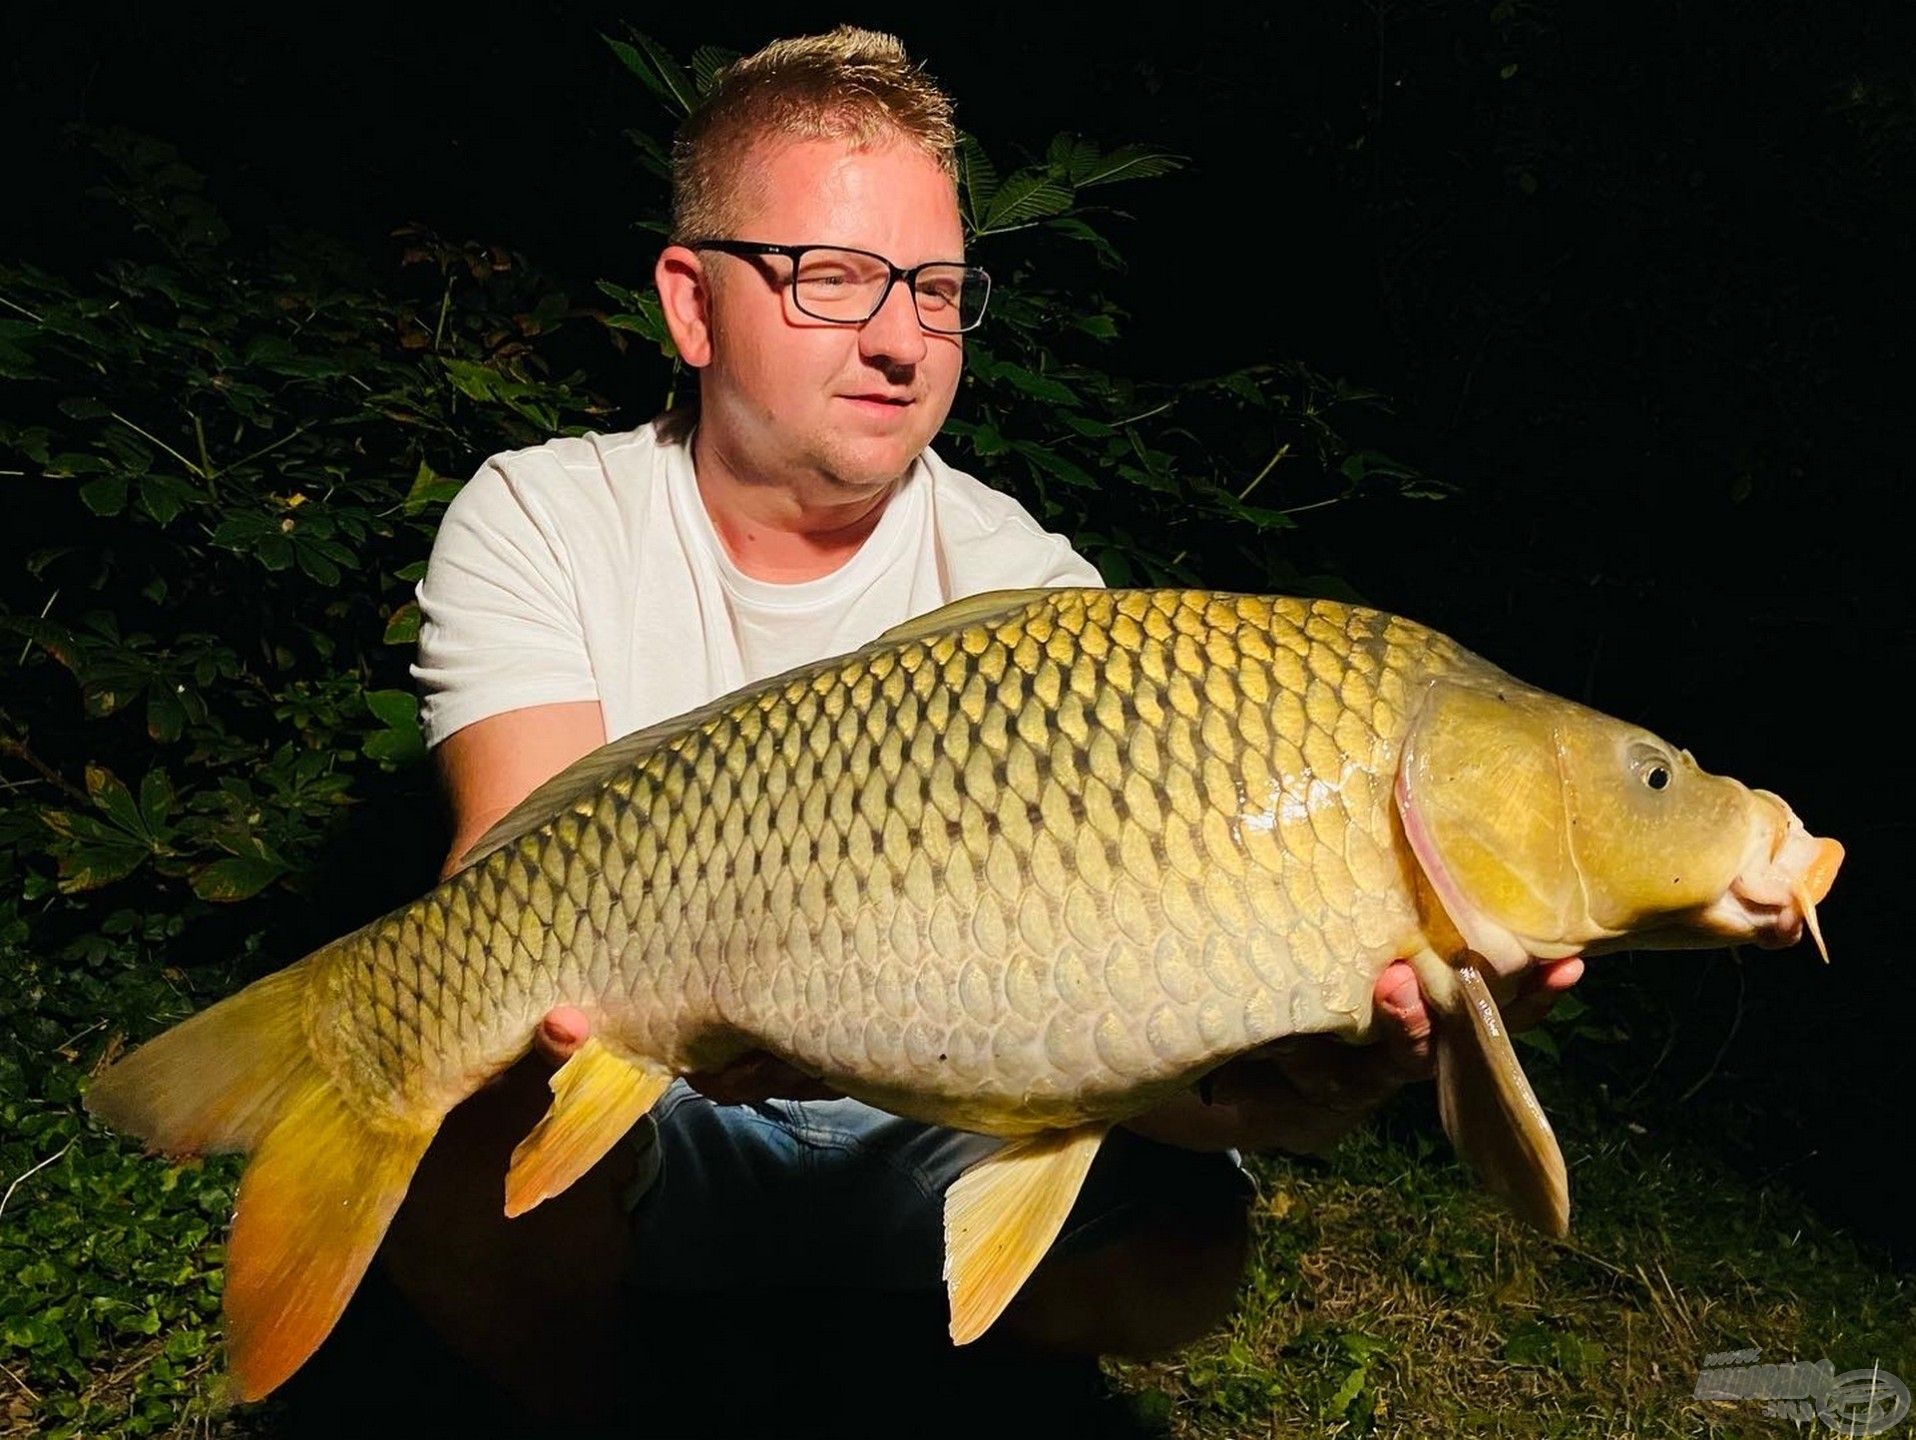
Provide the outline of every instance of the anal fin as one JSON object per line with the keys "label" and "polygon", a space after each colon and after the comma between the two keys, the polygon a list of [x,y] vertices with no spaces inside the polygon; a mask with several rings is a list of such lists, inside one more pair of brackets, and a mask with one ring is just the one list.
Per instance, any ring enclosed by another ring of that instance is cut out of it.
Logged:
{"label": "anal fin", "polygon": [[506,1180],[505,1214],[514,1218],[563,1191],[589,1170],[647,1112],[669,1086],[672,1076],[645,1069],[592,1035],[552,1076],[549,1085],[555,1097],[548,1112],[514,1150]]}
{"label": "anal fin", "polygon": [[[1570,1207],[1565,1163],[1551,1127],[1522,1070],[1496,1002],[1477,966],[1465,964],[1449,968],[1455,983],[1448,1003],[1439,1002],[1441,1020],[1436,1034],[1438,1099],[1443,1126],[1458,1152],[1490,1190],[1505,1200],[1522,1220],[1558,1239],[1568,1234]],[[1425,982],[1426,995],[1436,1000],[1435,987]]]}
{"label": "anal fin", "polygon": [[956,1345],[976,1339],[997,1319],[1047,1252],[1066,1220],[1109,1125],[1097,1123],[1015,1140],[970,1168],[949,1186],[945,1198],[946,1279],[950,1310],[950,1335]]}

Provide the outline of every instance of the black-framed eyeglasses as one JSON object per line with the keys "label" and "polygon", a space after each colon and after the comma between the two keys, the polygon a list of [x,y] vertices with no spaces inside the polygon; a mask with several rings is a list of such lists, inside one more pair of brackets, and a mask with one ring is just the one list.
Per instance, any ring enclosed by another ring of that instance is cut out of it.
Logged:
{"label": "black-framed eyeglasses", "polygon": [[811,318],[831,323],[859,325],[870,321],[884,305],[894,285],[904,280],[922,329],[943,334],[965,333],[982,322],[990,287],[989,275],[982,269],[956,262],[928,262],[910,268],[898,267],[881,255],[853,248],[819,245],[791,245],[724,239],[706,239],[689,242],[687,249],[715,251],[745,258],[775,255],[787,258],[792,265],[791,292],[797,310]]}

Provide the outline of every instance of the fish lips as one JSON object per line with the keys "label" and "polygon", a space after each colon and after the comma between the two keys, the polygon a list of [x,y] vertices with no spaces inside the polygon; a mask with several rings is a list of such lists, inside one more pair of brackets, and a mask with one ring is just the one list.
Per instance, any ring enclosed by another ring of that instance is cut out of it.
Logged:
{"label": "fish lips", "polygon": [[1760,835],[1727,892],[1697,918],[1700,926],[1718,939],[1753,943],[1764,949],[1786,948],[1799,942],[1807,928],[1822,946],[1815,908],[1828,895],[1845,856],[1844,846],[1830,838],[1813,836],[1786,804],[1770,792],[1756,791],[1757,797],[1771,807],[1776,822],[1767,836]]}

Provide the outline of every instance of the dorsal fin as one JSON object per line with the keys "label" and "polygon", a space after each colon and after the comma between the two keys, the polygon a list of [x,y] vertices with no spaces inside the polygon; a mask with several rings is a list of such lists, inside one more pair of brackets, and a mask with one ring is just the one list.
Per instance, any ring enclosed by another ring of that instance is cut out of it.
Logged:
{"label": "dorsal fin", "polygon": [[474,843],[458,863],[462,870],[562,814],[576,802],[595,793],[615,775],[683,733],[697,728],[749,695],[782,687],[794,680],[811,677],[842,665],[848,660],[1011,612],[1050,592],[1039,588],[995,591],[962,598],[887,631],[857,650],[811,662],[736,690],[692,710],[614,739],[578,760],[536,788]]}
{"label": "dorsal fin", "polygon": [[882,633],[867,649],[883,648],[935,635],[1010,613],[1053,591],[1050,587],[996,590],[965,597],[909,620]]}

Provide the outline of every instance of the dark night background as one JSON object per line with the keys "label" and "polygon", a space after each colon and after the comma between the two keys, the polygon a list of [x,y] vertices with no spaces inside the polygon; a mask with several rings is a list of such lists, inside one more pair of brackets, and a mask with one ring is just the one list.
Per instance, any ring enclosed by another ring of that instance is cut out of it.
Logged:
{"label": "dark night background", "polygon": [[[682,54],[701,42],[741,49],[843,19],[895,31],[960,100],[960,120],[1007,166],[1060,130],[1168,145],[1192,159],[1187,172],[1112,195],[1136,217],[1108,227],[1132,268],[1115,289],[1133,316],[1118,368],[1168,377],[1293,356],[1393,397],[1383,447],[1461,488],[1451,501],[1350,503],[1316,513],[1297,544],[1377,604],[1431,622],[1529,680],[1652,726],[1718,770],[1777,791],[1851,855],[1827,906],[1828,971],[1812,953],[1626,957],[1598,964],[1583,990],[1594,1006],[1626,974],[1663,1030],[1636,1039],[1644,1083],[1675,1100],[1703,1140],[1752,1174],[1795,1187],[1855,1233],[1898,1246],[1908,1198],[1889,1177],[1910,1161],[1907,863],[1911,837],[1908,561],[1903,557],[1916,129],[1908,5],[1541,6],[1524,3],[1186,6],[1084,19],[1023,7],[937,7],[937,19],[874,6],[680,9],[543,2],[503,8],[405,3],[338,16],[316,7],[24,5],[0,23],[0,81],[8,89],[1,230],[7,250],[73,268],[91,255],[61,127],[73,119],[126,125],[176,143],[237,229],[306,226],[383,256],[400,222],[511,246],[583,293],[596,277],[645,284],[652,238],[630,226],[643,177],[621,132],[649,102],[597,38],[628,19]],[[632,394],[623,423],[642,421],[656,396]]]}

